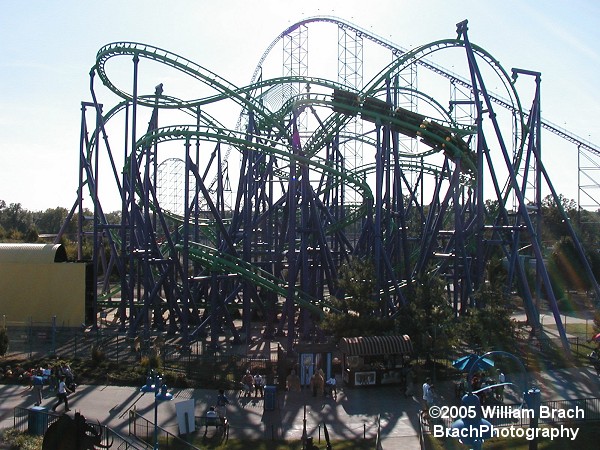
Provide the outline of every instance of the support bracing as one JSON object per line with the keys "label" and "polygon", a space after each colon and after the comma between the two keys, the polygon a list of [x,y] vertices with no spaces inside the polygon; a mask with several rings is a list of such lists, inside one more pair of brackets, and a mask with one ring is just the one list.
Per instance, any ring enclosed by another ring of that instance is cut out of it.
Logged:
{"label": "support bracing", "polygon": [[[312,18],[284,31],[284,75],[266,79],[261,63],[260,78],[240,88],[188,59],[148,45],[117,41],[100,49],[89,83],[93,102],[82,104],[78,197],[68,219],[78,212],[78,254],[82,258],[84,242],[92,242],[94,278],[92,322],[102,308],[118,308],[120,328],[132,336],[162,331],[180,337],[183,344],[204,339],[217,351],[225,337],[235,344],[252,342],[256,322],[261,323],[259,335],[266,339],[283,335],[288,352],[298,340],[319,342],[324,337],[319,325],[325,313],[338,313],[332,298],[344,295],[338,283],[339,270],[355,258],[373,262],[375,314],[383,318],[395,317],[410,300],[411,284],[425,275],[442,277],[456,317],[478,306],[477,293],[486,283],[488,261],[494,256],[504,260],[507,274],[504,289],[521,295],[531,327],[539,328],[539,306],[545,301],[553,313],[565,349],[568,345],[550,280],[541,241],[541,188],[545,185],[560,204],[542,160],[541,78],[538,73],[515,68],[514,74],[534,75],[536,89],[530,110],[524,113],[514,82],[492,56],[469,41],[466,21],[457,25],[458,37],[428,44],[406,51],[349,24],[322,19],[337,24],[338,78],[333,81],[308,75],[308,25],[315,22]],[[206,96],[192,100],[170,97],[168,84],[158,84],[153,92],[141,92],[139,80],[146,59],[179,71],[207,89]],[[364,83],[363,54],[367,40],[392,51],[393,59]],[[118,88],[107,74],[106,65],[118,55],[133,58],[131,87]],[[449,99],[438,99],[439,92],[418,91],[417,75],[425,74],[450,80]],[[456,48],[463,51],[458,61],[465,78],[452,75],[427,59]],[[96,99],[95,76],[121,100],[107,113]],[[105,214],[104,186],[115,188],[121,205],[120,218]],[[568,229],[599,298],[600,292],[572,225]],[[506,88],[505,101],[488,91],[487,76],[497,77]],[[230,128],[216,117],[223,109],[239,111],[238,123]],[[116,141],[108,141],[113,130],[122,137],[123,168],[117,168]],[[86,193],[93,201],[93,230],[86,224],[83,203]],[[531,260],[535,260],[535,286],[530,281]],[[147,117],[147,129],[138,125]]]}

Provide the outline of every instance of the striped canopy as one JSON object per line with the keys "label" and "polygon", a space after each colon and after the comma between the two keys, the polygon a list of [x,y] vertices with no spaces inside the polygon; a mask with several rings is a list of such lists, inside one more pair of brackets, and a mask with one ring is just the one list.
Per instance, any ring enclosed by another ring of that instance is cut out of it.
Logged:
{"label": "striped canopy", "polygon": [[340,350],[347,355],[366,356],[371,355],[394,354],[410,354],[413,350],[411,341],[408,335],[396,335],[392,336],[382,336],[352,337],[342,338],[340,342]]}

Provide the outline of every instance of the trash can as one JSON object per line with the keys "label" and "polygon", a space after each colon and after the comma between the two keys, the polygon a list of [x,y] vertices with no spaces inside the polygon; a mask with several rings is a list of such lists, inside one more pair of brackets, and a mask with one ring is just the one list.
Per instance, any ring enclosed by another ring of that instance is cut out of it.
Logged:
{"label": "trash can", "polygon": [[267,411],[271,411],[275,410],[276,400],[276,386],[272,385],[264,386],[264,409]]}
{"label": "trash can", "polygon": [[48,420],[47,413],[47,408],[39,406],[35,406],[28,409],[28,433],[34,435],[40,436],[45,434],[47,427]]}

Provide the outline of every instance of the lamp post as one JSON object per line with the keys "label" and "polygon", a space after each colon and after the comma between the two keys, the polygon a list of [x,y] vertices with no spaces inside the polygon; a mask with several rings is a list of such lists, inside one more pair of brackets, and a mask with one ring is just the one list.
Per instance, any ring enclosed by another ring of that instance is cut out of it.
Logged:
{"label": "lamp post", "polygon": [[[468,373],[467,378],[468,393],[462,399],[462,403],[469,410],[475,410],[475,417],[464,418],[456,420],[451,426],[453,428],[467,431],[464,436],[460,441],[475,450],[481,450],[483,442],[491,436],[491,423],[482,417],[482,412],[479,397],[475,395],[485,390],[491,390],[498,387],[503,387],[507,385],[513,385],[517,387],[515,383],[509,382],[500,383],[483,388],[476,391],[472,391],[471,386],[472,375],[477,366],[479,361],[484,358],[489,358],[493,355],[497,355],[511,358],[517,365],[523,373],[522,400],[522,405],[526,403],[533,413],[533,418],[530,425],[533,429],[537,428],[540,406],[541,393],[538,387],[525,388],[529,383],[526,369],[521,360],[514,355],[504,351],[490,351],[478,357]],[[534,431],[534,438],[529,442],[529,450],[537,450],[537,439]]]}
{"label": "lamp post", "polygon": [[458,419],[452,423],[451,428],[459,430],[461,438],[459,440],[462,444],[469,445],[474,450],[480,450],[484,441],[491,437],[491,431],[492,427],[490,422],[483,418],[482,413],[481,404],[479,398],[476,394],[469,392],[462,397],[462,405],[466,407],[468,411],[475,411],[474,415]]}
{"label": "lamp post", "polygon": [[145,385],[140,388],[140,392],[146,393],[153,392],[155,397],[154,404],[154,450],[159,450],[158,439],[158,403],[164,401],[169,401],[173,399],[173,395],[167,392],[167,386],[162,384],[162,377],[157,373],[152,370],[148,376]]}

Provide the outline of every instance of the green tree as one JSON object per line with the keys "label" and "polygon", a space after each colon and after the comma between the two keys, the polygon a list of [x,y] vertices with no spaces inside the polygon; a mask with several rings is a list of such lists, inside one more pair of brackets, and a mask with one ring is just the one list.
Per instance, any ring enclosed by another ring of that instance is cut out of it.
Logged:
{"label": "green tree", "polygon": [[571,237],[562,236],[554,245],[552,252],[552,262],[551,266],[552,270],[552,274],[558,284],[568,289],[584,290],[589,288],[590,283],[586,276],[586,273],[582,262],[576,250],[575,246]]}
{"label": "green tree", "polygon": [[20,235],[21,236],[27,235],[28,231],[33,225],[31,213],[23,208],[20,203],[13,203],[0,209],[0,225],[7,231],[9,235],[16,236]]}
{"label": "green tree", "polygon": [[28,228],[28,229],[24,235],[23,240],[28,243],[34,243],[38,241],[39,236],[36,228],[32,226]]}
{"label": "green tree", "polygon": [[377,302],[373,297],[375,288],[375,270],[372,261],[356,259],[352,259],[349,263],[341,267],[338,276],[338,285],[341,291],[345,293],[340,303],[346,312],[352,312],[364,317],[373,314],[378,307]]}
{"label": "green tree", "polygon": [[500,284],[496,285],[489,283],[478,290],[474,296],[479,307],[471,308],[460,317],[460,333],[465,343],[474,349],[478,349],[482,351],[495,350],[509,350],[514,347],[516,339],[517,322],[511,317],[512,310],[506,296],[504,295]]}
{"label": "green tree", "polygon": [[456,326],[452,308],[448,302],[445,287],[444,280],[429,271],[420,276],[413,284],[408,291],[408,304],[402,307],[398,313],[395,322],[397,334],[408,334],[411,338],[416,351],[420,353],[429,355],[433,353],[439,354],[447,350],[454,344],[456,337]]}
{"label": "green tree", "polygon": [[565,212],[568,220],[574,220],[577,215],[577,204],[574,200],[565,198],[561,193],[559,196],[560,209],[552,195],[546,196],[542,201],[542,222],[543,226],[542,231],[544,241],[549,241],[553,242],[562,236],[568,236],[568,231],[567,226],[563,215],[561,209]]}
{"label": "green tree", "polygon": [[55,234],[59,232],[66,219],[69,211],[65,208],[61,207],[49,208],[42,212],[33,213],[33,219],[37,229],[43,234]]}
{"label": "green tree", "polygon": [[341,267],[338,276],[338,284],[339,292],[338,297],[333,297],[330,301],[340,312],[330,313],[325,316],[322,327],[336,338],[355,336],[367,336],[387,334],[393,332],[393,320],[388,318],[382,318],[379,312],[379,299],[375,292],[375,275],[374,266],[371,261],[356,258]]}

